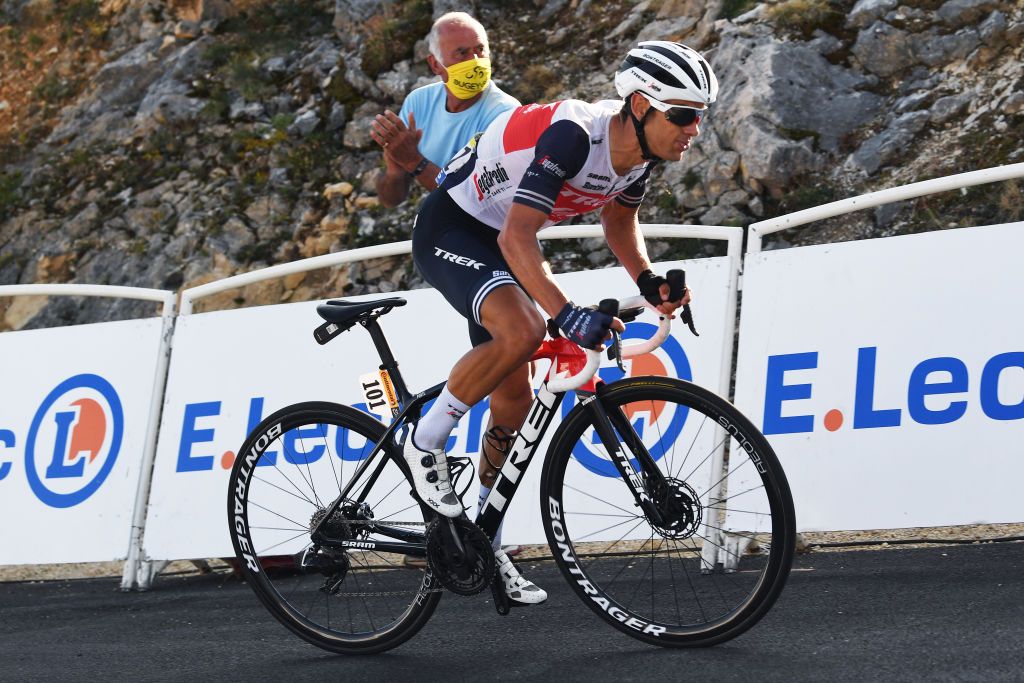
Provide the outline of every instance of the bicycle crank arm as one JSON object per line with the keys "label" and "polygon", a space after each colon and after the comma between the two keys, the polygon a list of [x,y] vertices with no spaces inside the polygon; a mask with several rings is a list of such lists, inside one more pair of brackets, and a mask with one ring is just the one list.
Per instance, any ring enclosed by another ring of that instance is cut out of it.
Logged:
{"label": "bicycle crank arm", "polygon": [[510,613],[511,602],[504,589],[504,582],[500,574],[496,572],[491,582],[491,591],[497,613],[502,616],[506,616]]}
{"label": "bicycle crank arm", "polygon": [[470,572],[469,565],[476,557],[468,557],[467,547],[463,543],[455,526],[451,519],[445,517],[441,522],[443,545],[442,551],[460,579],[466,579]]}

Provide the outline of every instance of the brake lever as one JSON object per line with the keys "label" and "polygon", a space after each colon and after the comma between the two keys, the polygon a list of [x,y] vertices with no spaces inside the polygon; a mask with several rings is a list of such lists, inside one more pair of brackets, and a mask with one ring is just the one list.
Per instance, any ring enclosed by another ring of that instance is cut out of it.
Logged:
{"label": "brake lever", "polygon": [[689,304],[684,304],[682,312],[681,319],[689,328],[693,335],[700,336],[695,327],[692,312]]}
{"label": "brake lever", "polygon": [[612,342],[607,351],[607,356],[609,360],[615,360],[618,367],[623,373],[626,373],[626,369],[622,361],[621,348],[621,337],[618,331],[614,330],[611,330],[612,338]]}

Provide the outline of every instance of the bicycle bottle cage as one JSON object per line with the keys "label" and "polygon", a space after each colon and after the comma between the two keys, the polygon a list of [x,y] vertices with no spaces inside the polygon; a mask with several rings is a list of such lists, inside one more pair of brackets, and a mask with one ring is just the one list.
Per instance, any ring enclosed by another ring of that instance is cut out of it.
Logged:
{"label": "bicycle bottle cage", "polygon": [[331,300],[317,306],[317,312],[326,322],[314,329],[314,339],[322,346],[358,323],[362,323],[388,313],[394,308],[406,305],[407,301],[399,296],[362,302],[353,302],[341,300]]}

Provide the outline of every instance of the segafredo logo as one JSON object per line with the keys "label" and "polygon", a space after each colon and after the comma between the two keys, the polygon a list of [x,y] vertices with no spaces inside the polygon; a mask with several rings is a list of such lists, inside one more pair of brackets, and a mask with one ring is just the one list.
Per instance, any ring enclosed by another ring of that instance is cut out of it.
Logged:
{"label": "segafredo logo", "polygon": [[25,444],[25,464],[27,480],[33,492],[44,504],[57,508],[72,507],[86,500],[100,488],[110,473],[118,456],[124,432],[123,409],[117,392],[107,380],[95,374],[80,374],[66,380],[53,389],[42,402],[32,421]]}
{"label": "segafredo logo", "polygon": [[[655,460],[660,459],[670,450],[684,426],[688,412],[687,407],[660,402],[633,403],[625,407],[625,413]],[[675,336],[669,336],[659,349],[649,354],[635,357],[624,362],[627,368],[626,375],[616,366],[602,368],[598,373],[605,382],[610,383],[626,376],[632,377],[653,375],[692,380],[692,372],[685,352]],[[620,474],[608,456],[595,431],[591,429],[586,432],[574,448],[573,455],[585,468],[598,475],[618,478]],[[628,324],[622,336],[623,340],[636,339],[650,339],[657,331],[657,326],[650,323],[635,322]],[[573,406],[574,402],[565,400],[562,405],[563,418]]]}

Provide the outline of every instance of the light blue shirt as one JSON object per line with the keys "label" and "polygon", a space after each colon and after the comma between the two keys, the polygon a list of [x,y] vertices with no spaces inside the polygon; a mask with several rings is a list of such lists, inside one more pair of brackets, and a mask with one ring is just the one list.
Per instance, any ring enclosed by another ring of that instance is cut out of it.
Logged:
{"label": "light blue shirt", "polygon": [[399,113],[400,118],[408,125],[410,110],[414,116],[416,127],[424,131],[418,146],[419,151],[435,165],[442,167],[478,133],[483,131],[499,114],[521,105],[519,101],[502,91],[492,81],[486,88],[481,98],[466,110],[456,113],[446,111],[446,89],[443,82],[437,82],[413,90],[406,98]]}

